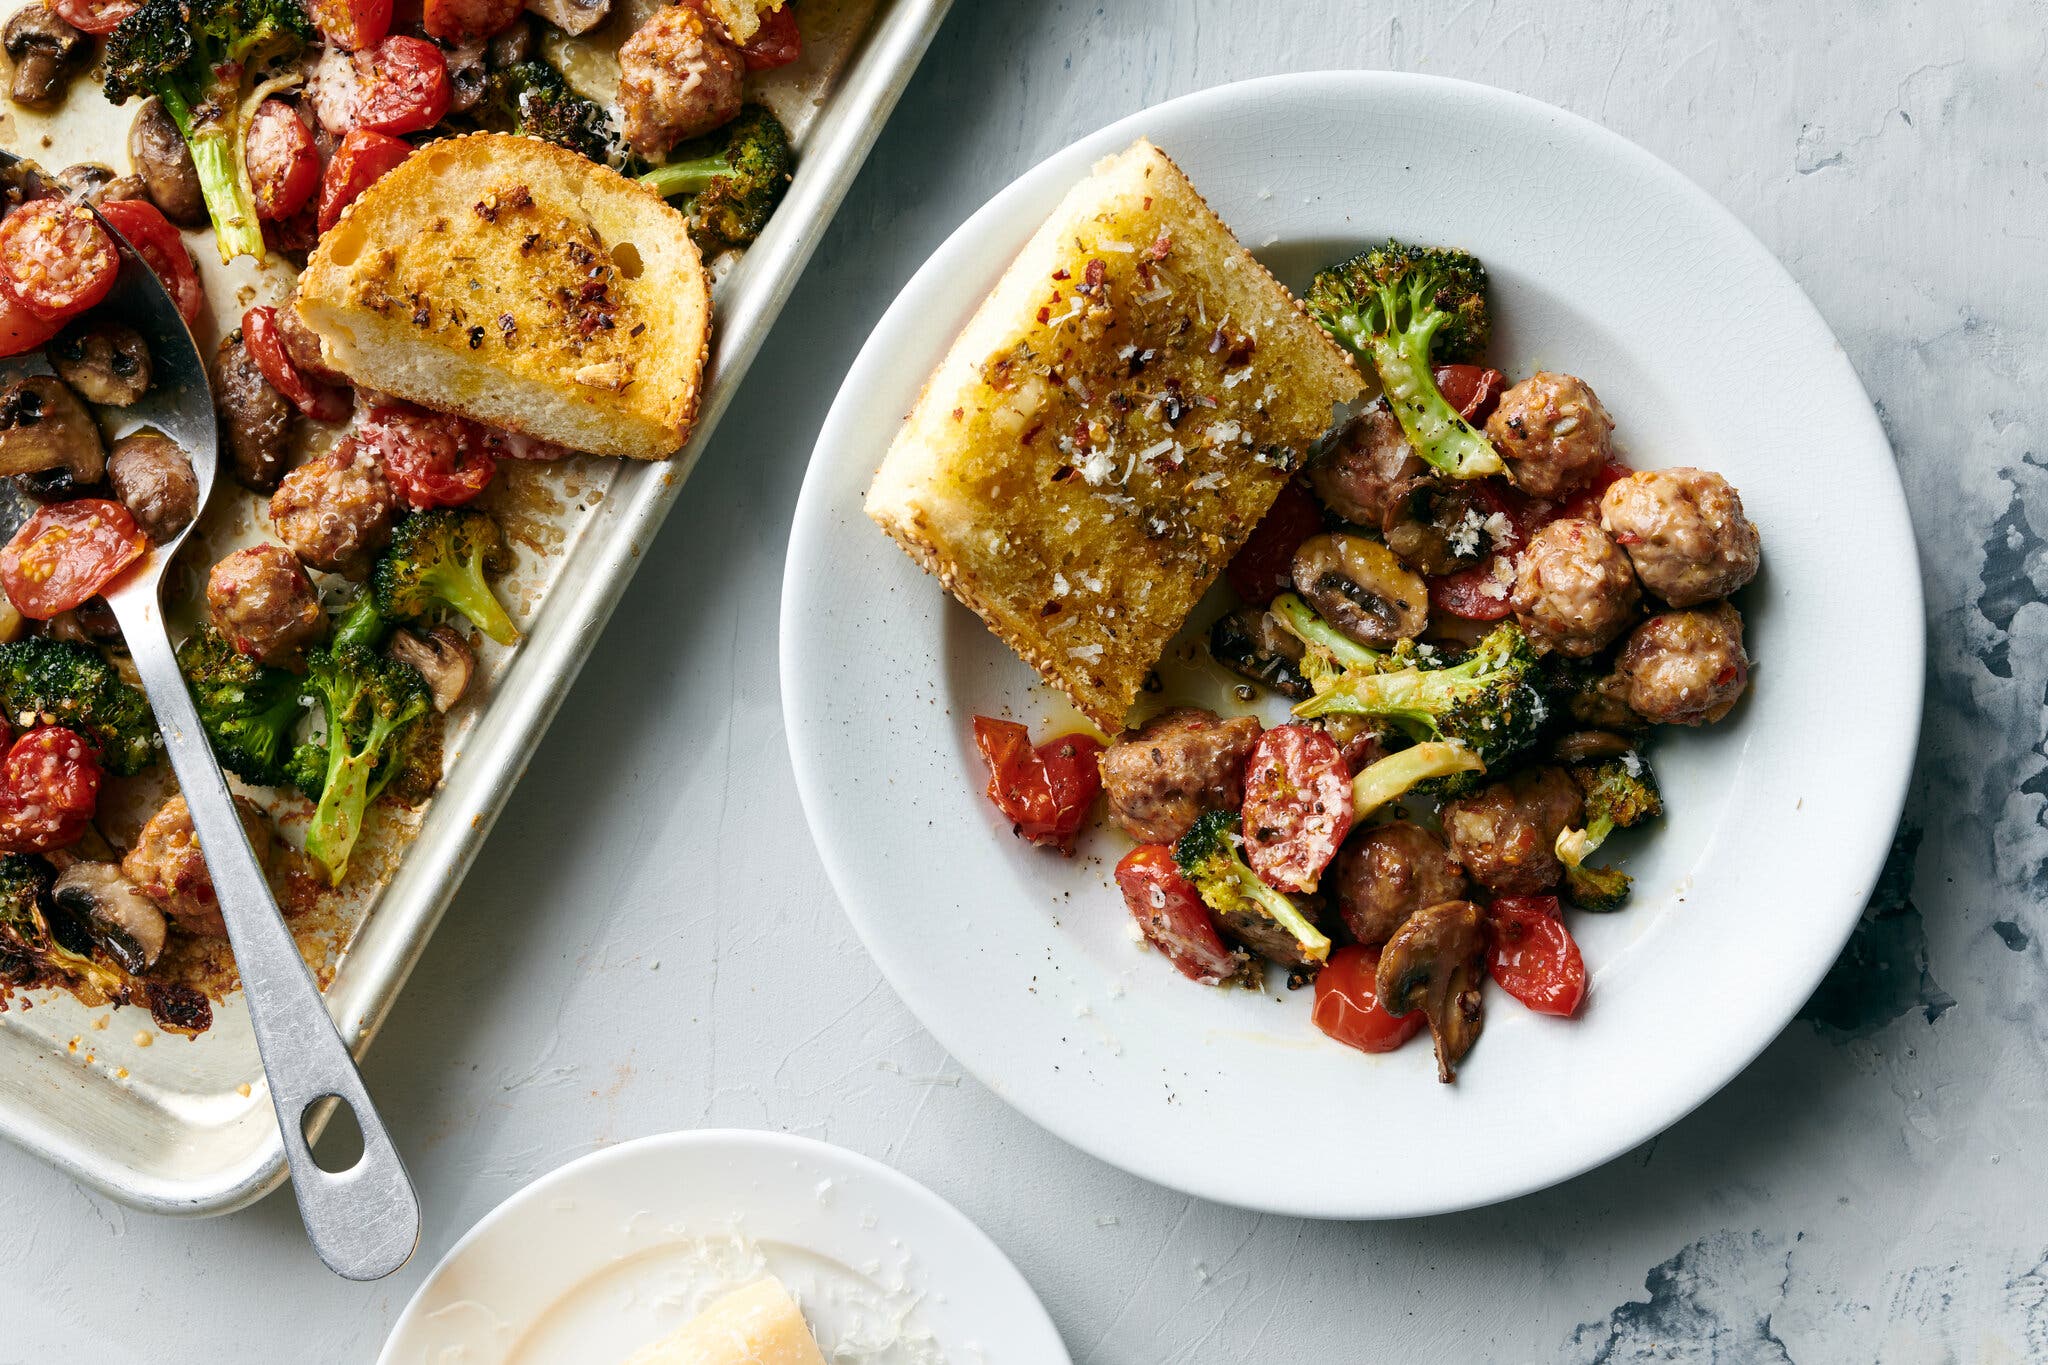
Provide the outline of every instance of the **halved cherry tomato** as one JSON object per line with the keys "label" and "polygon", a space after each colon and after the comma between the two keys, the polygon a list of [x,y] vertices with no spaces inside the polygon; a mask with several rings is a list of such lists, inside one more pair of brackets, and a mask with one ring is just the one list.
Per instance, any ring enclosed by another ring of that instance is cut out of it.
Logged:
{"label": "halved cherry tomato", "polygon": [[293,258],[301,258],[311,252],[317,244],[319,233],[317,201],[309,203],[289,218],[280,221],[259,220],[266,249]]}
{"label": "halved cherry tomato", "polygon": [[1490,556],[1479,564],[1428,580],[1431,604],[1436,611],[1471,621],[1489,622],[1504,619],[1511,611],[1510,595],[1513,582],[1512,573],[1504,579],[1495,578],[1497,558]]}
{"label": "halved cherry tomato", "polygon": [[1216,930],[1210,910],[1178,866],[1169,847],[1153,844],[1136,847],[1117,864],[1114,876],[1127,905],[1146,939],[1189,979],[1212,985],[1241,976],[1249,965],[1249,957],[1226,946]]}
{"label": "halved cherry tomato", "polygon": [[29,730],[13,743],[0,766],[0,849],[13,853],[46,851],[74,843],[81,838],[95,813],[102,772],[92,747],[81,735],[64,727],[46,726]]}
{"label": "halved cherry tomato", "polygon": [[11,296],[40,318],[59,321],[73,317],[98,303],[110,290],[118,273],[119,257],[114,241],[86,207],[60,199],[41,199],[22,204],[0,221],[0,279]]}
{"label": "halved cherry tomato", "polygon": [[772,69],[795,62],[801,55],[802,41],[793,4],[786,0],[781,9],[761,12],[759,27],[742,49],[747,69],[753,71]]}
{"label": "halved cherry tomato", "polygon": [[1497,897],[1489,908],[1488,971],[1507,992],[1537,1012],[1567,1017],[1575,1013],[1584,999],[1587,978],[1580,951],[1562,920],[1556,896]]}
{"label": "halved cherry tomato", "polygon": [[310,131],[292,107],[277,99],[265,99],[255,110],[245,135],[245,151],[258,217],[271,221],[287,219],[306,206],[320,186],[321,172],[318,152]]}
{"label": "halved cherry tomato", "polygon": [[1498,621],[1511,613],[1509,597],[1515,573],[1513,559],[1537,530],[1552,517],[1547,504],[1538,503],[1499,478],[1475,480],[1465,486],[1488,514],[1486,534],[1492,549],[1478,564],[1428,580],[1432,605],[1438,612],[1474,621]]}
{"label": "halved cherry tomato", "polygon": [[1497,405],[1506,385],[1505,376],[1498,370],[1467,364],[1448,364],[1435,367],[1433,372],[1439,391],[1467,422],[1482,427]]}
{"label": "halved cherry tomato", "polygon": [[40,318],[4,290],[0,288],[0,357],[20,355],[44,345],[63,328],[63,321]]}
{"label": "halved cherry tomato", "polygon": [[104,499],[82,498],[43,507],[33,514],[0,552],[0,584],[9,599],[25,617],[45,621],[90,599],[148,550],[148,540],[124,505]]}
{"label": "halved cherry tomato", "polygon": [[1336,853],[1352,824],[1351,774],[1334,739],[1319,727],[1293,723],[1267,729],[1258,739],[1245,766],[1242,824],[1246,860],[1264,881],[1282,891],[1313,893],[1322,873]]}
{"label": "halved cherry tomato", "polygon": [[354,128],[345,134],[325,170],[319,199],[318,230],[323,233],[334,225],[348,205],[373,183],[410,156],[414,148],[403,140],[364,128]]}
{"label": "halved cherry tomato", "polygon": [[451,88],[445,56],[435,44],[406,34],[390,34],[355,57],[359,82],[352,115],[356,128],[392,135],[424,130],[439,122],[449,109]]}
{"label": "halved cherry tomato", "polygon": [[414,507],[425,508],[460,506],[474,500],[492,480],[497,464],[478,426],[462,418],[393,402],[372,408],[356,434],[398,492]]}
{"label": "halved cherry tomato", "polygon": [[422,26],[429,36],[453,44],[484,39],[497,34],[517,21],[523,9],[523,0],[424,0]]}
{"label": "halved cherry tomato", "polygon": [[1598,522],[1600,504],[1605,492],[1613,484],[1633,472],[1628,465],[1611,459],[1603,466],[1589,486],[1566,500],[1557,517]]}
{"label": "halved cherry tomato", "polygon": [[197,269],[180,233],[152,203],[139,199],[102,202],[99,210],[108,223],[124,237],[165,286],[179,312],[189,326],[196,325],[205,301]]}
{"label": "halved cherry tomato", "polygon": [[1291,561],[1302,542],[1324,530],[1324,514],[1312,494],[1291,479],[1282,489],[1265,517],[1260,521],[1225,570],[1227,581],[1240,598],[1251,605],[1266,606],[1277,594],[1291,589]]}
{"label": "halved cherry tomato", "polygon": [[330,423],[344,422],[353,410],[352,392],[344,387],[309,381],[292,360],[283,342],[274,306],[259,306],[245,311],[241,328],[245,345],[266,381],[304,414],[315,420]]}
{"label": "halved cherry tomato", "polygon": [[1387,1012],[1378,999],[1376,977],[1381,951],[1353,944],[1336,949],[1315,979],[1312,1022],[1330,1038],[1368,1053],[1392,1052],[1420,1032],[1426,1022],[1422,1010],[1412,1010],[1397,1018]]}
{"label": "halved cherry tomato", "polygon": [[131,14],[140,8],[141,0],[49,0],[50,8],[68,24],[88,34],[101,35],[109,33]]}
{"label": "halved cherry tomato", "polygon": [[350,51],[357,51],[370,47],[386,36],[392,20],[392,0],[309,0],[308,9],[311,20],[317,30],[333,46]]}
{"label": "halved cherry tomato", "polygon": [[973,724],[975,742],[990,772],[988,797],[1013,824],[1016,833],[1034,844],[1071,853],[1073,840],[1100,791],[1100,774],[1096,759],[1102,743],[1083,733],[1066,734],[1033,748],[1026,728],[1020,724],[976,715]]}

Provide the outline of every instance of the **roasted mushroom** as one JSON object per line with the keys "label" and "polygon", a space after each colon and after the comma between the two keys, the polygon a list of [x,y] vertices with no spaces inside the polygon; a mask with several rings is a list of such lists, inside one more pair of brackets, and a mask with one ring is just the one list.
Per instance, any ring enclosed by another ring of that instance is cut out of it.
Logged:
{"label": "roasted mushroom", "polygon": [[0,41],[14,66],[9,94],[14,104],[34,108],[47,108],[61,102],[69,76],[89,59],[92,51],[91,39],[65,22],[39,0],[35,0],[15,13],[0,32]]}
{"label": "roasted mushroom", "polygon": [[161,909],[111,862],[79,861],[59,873],[50,891],[54,906],[83,923],[96,943],[127,972],[138,974],[149,971],[161,956],[167,937],[167,922]]}
{"label": "roasted mushroom", "polygon": [[198,507],[198,482],[187,454],[173,440],[155,431],[133,433],[116,441],[107,461],[107,477],[116,495],[152,540],[160,544],[169,541],[190,523]]}
{"label": "roasted mushroom", "polygon": [[487,65],[492,69],[506,68],[527,60],[535,54],[535,36],[533,21],[521,14],[512,24],[491,37],[486,46]]}
{"label": "roasted mushroom", "polygon": [[1219,618],[1211,629],[1208,642],[1210,653],[1217,662],[1252,681],[1294,700],[1308,697],[1312,689],[1298,666],[1306,650],[1300,639],[1279,625],[1271,613],[1257,607],[1245,607]]}
{"label": "roasted mushroom", "polygon": [[416,668],[427,682],[435,710],[441,713],[447,713],[464,695],[474,670],[475,656],[469,642],[453,627],[443,624],[416,631],[402,628],[395,631],[386,647],[387,657]]}
{"label": "roasted mushroom", "polygon": [[1348,637],[1372,648],[1387,648],[1421,634],[1428,622],[1427,585],[1383,544],[1354,534],[1324,534],[1311,537],[1296,550],[1291,573],[1296,590],[1317,612]]}
{"label": "roasted mushroom", "polygon": [[222,338],[214,365],[214,391],[224,442],[230,454],[235,478],[251,490],[266,494],[274,492],[286,471],[287,449],[296,409],[265,380],[239,329]]}
{"label": "roasted mushroom", "polygon": [[1480,987],[1486,938],[1484,913],[1470,901],[1454,900],[1415,911],[1396,931],[1383,949],[1376,976],[1377,995],[1386,1012],[1398,1017],[1420,1008],[1426,1017],[1435,1049],[1440,1083],[1453,1082],[1456,1069],[1484,1027]]}
{"label": "roasted mushroom", "polygon": [[80,162],[59,171],[53,178],[68,193],[96,206],[102,203],[147,197],[147,187],[138,175],[120,176],[110,167],[100,163]]}
{"label": "roasted mushroom", "polygon": [[[1492,548],[1496,535],[1508,531],[1503,514],[1498,514],[1467,484],[1430,477],[1412,479],[1387,500],[1387,509],[1381,527],[1386,543],[1405,564],[1422,574],[1442,576],[1478,564]],[[1503,522],[1494,522],[1495,515],[1503,516]]]}
{"label": "roasted mushroom", "polygon": [[190,149],[173,121],[158,99],[152,96],[143,103],[130,127],[128,154],[147,188],[149,198],[173,223],[185,227],[198,227],[208,222],[208,214]]}
{"label": "roasted mushroom", "polygon": [[58,376],[86,401],[107,406],[125,407],[140,399],[150,386],[154,369],[146,340],[132,327],[110,320],[94,320],[89,314],[73,322],[45,347],[47,356]]}
{"label": "roasted mushroom", "polygon": [[99,427],[79,397],[55,375],[33,375],[16,381],[0,391],[0,475],[56,475],[78,489],[98,483],[104,472],[105,452]]}
{"label": "roasted mushroom", "polygon": [[571,36],[583,34],[604,20],[610,11],[610,0],[527,0],[526,10],[539,16]]}
{"label": "roasted mushroom", "polygon": [[444,49],[449,93],[449,112],[457,114],[466,113],[477,105],[483,94],[487,76],[486,41],[478,38]]}
{"label": "roasted mushroom", "polygon": [[1571,731],[1559,737],[1552,746],[1553,755],[1560,763],[1577,764],[1619,757],[1637,748],[1639,741],[1626,735],[1607,730],[1590,729]]}

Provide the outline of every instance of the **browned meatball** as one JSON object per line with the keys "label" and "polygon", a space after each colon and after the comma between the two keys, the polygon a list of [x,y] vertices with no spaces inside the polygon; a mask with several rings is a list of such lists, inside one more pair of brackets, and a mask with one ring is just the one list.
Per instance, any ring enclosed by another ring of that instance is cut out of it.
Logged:
{"label": "browned meatball", "polygon": [[339,385],[348,383],[347,377],[334,369],[327,363],[320,338],[300,316],[297,310],[297,293],[295,287],[275,309],[276,327],[280,341],[294,366],[309,380]]}
{"label": "browned meatball", "polygon": [[1428,906],[1465,897],[1468,881],[1439,838],[1412,822],[1403,820],[1364,829],[1349,840],[1337,858],[1335,894],[1344,923],[1356,940],[1368,948],[1384,944],[1413,912]]}
{"label": "browned meatball", "polygon": [[1200,708],[1175,708],[1159,714],[1139,730],[1105,749],[1099,760],[1110,815],[1124,832],[1141,843],[1170,843],[1182,837],[1201,815],[1212,809],[1235,808],[1243,803],[1243,769],[1262,728],[1255,717],[1236,717],[1225,721]]}
{"label": "browned meatball", "polygon": [[215,360],[214,387],[222,433],[236,478],[251,490],[264,493],[274,490],[285,471],[288,442],[295,410],[264,378],[238,330],[222,338]]}
{"label": "browned meatball", "polygon": [[1376,403],[1347,424],[1330,450],[1307,470],[1310,486],[1327,509],[1340,518],[1367,527],[1379,527],[1385,519],[1401,486],[1427,473],[1426,467],[1414,452],[1395,417],[1384,403]]}
{"label": "browned meatball", "polygon": [[1726,602],[1707,608],[1663,613],[1646,620],[1632,633],[1617,658],[1616,675],[1625,684],[1628,707],[1647,721],[1690,725],[1717,722],[1727,715],[1746,689],[1750,666],[1744,651],[1742,619],[1737,611]]}
{"label": "browned meatball", "polygon": [[1507,465],[1510,476],[1517,485],[1537,497],[1558,498],[1588,484],[1611,457],[1612,419],[1589,386],[1574,376],[1540,372],[1508,389],[1487,424],[1486,434]]}
{"label": "browned meatball", "polygon": [[301,668],[303,650],[322,636],[327,622],[314,588],[300,560],[282,546],[266,543],[231,553],[214,565],[206,585],[211,624],[241,652],[273,666]]}
{"label": "browned meatball", "polygon": [[106,475],[117,497],[154,542],[164,543],[184,529],[196,514],[198,503],[198,482],[186,453],[171,439],[159,433],[146,431],[128,435],[115,443],[107,459]]}
{"label": "browned meatball", "polygon": [[1572,658],[1590,657],[1608,646],[1636,617],[1640,596],[1628,556],[1597,525],[1570,518],[1551,522],[1534,535],[1521,556],[1511,600],[1516,619],[1539,651],[1554,651]]}
{"label": "browned meatball", "polygon": [[339,442],[328,455],[299,466],[286,476],[270,500],[270,512],[279,538],[309,567],[356,577],[367,571],[371,557],[389,543],[399,501],[376,461],[352,437]]}
{"label": "browned meatball", "polygon": [[1611,485],[1601,499],[1601,525],[1628,553],[1643,586],[1675,608],[1695,606],[1733,593],[1753,579],[1760,563],[1760,533],[1745,515],[1738,492],[1717,473],[1685,467],[1635,473]]}
{"label": "browned meatball", "polygon": [[1524,770],[1445,804],[1440,819],[1452,855],[1465,866],[1472,879],[1496,894],[1537,894],[1554,887],[1562,872],[1553,846],[1560,831],[1581,821],[1582,799],[1579,789],[1563,768],[1547,766]]}
{"label": "browned meatball", "polygon": [[729,40],[722,27],[687,2],[660,9],[619,48],[618,56],[621,73],[618,95],[624,123],[624,138],[633,151],[645,157],[660,157],[677,143],[719,128],[740,113],[745,66],[743,52]]}
{"label": "browned meatball", "polygon": [[[227,933],[185,798],[175,794],[144,826],[120,866],[123,873],[189,933],[220,937]],[[275,846],[270,825],[260,808],[245,797],[235,798],[245,833],[260,865],[270,867]]]}

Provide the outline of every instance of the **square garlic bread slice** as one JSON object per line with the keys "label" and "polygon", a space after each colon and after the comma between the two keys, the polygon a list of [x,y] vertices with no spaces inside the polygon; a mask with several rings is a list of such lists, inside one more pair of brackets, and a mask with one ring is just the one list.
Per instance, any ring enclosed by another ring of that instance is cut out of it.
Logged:
{"label": "square garlic bread slice", "polygon": [[298,314],[320,337],[328,362],[359,385],[594,454],[661,460],[681,446],[696,413],[711,319],[709,284],[683,215],[645,187],[553,144],[510,134],[477,134],[431,142],[369,186],[321,239],[298,283]]}
{"label": "square garlic bread slice", "polygon": [[887,454],[866,498],[867,514],[1102,730],[1114,734],[1174,633],[1332,423],[1333,408],[1361,393],[1360,373],[1291,296],[1239,243],[1168,156],[1145,140],[1099,163],[1035,234],[955,341]]}

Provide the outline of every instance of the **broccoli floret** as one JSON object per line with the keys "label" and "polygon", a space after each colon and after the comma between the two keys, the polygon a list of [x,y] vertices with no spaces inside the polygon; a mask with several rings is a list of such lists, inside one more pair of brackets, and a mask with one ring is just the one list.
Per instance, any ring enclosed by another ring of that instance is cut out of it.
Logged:
{"label": "broccoli floret", "polygon": [[1202,816],[1174,847],[1175,860],[1196,888],[1204,902],[1220,914],[1250,910],[1281,925],[1298,942],[1307,958],[1320,962],[1329,956],[1331,941],[1313,925],[1287,896],[1267,885],[1239,854],[1241,821],[1237,812],[1216,809]]}
{"label": "broccoli floret", "polygon": [[1465,745],[1488,770],[1532,744],[1546,716],[1539,660],[1521,630],[1510,622],[1496,627],[1462,658],[1441,668],[1412,667],[1380,672],[1349,671],[1316,696],[1294,707],[1295,714],[1306,718],[1332,713],[1365,715],[1386,718],[1419,740],[1445,740]]}
{"label": "broccoli floret", "polygon": [[178,661],[195,701],[201,722],[221,766],[245,781],[262,786],[287,786],[286,764],[292,749],[291,738],[303,715],[300,679],[285,670],[268,667],[239,652],[209,625],[190,636],[178,650]]}
{"label": "broccoli floret", "polygon": [[[386,660],[358,643],[345,643],[316,649],[309,654],[305,687],[307,698],[318,702],[325,714],[325,771],[321,776],[317,808],[307,829],[306,852],[323,866],[332,885],[341,884],[368,806],[398,772],[405,761],[405,734],[431,707],[425,679],[409,665]],[[303,746],[290,760],[295,776],[308,778],[313,746]]]}
{"label": "broccoli floret", "polygon": [[765,106],[749,105],[720,132],[680,150],[685,154],[648,172],[640,178],[665,198],[689,195],[688,217],[691,236],[707,259],[750,244],[760,235],[793,175],[793,155],[786,129]]}
{"label": "broccoli floret", "polygon": [[1445,398],[1436,384],[1432,365],[1474,357],[1485,345],[1490,329],[1485,266],[1475,257],[1457,249],[1409,246],[1393,241],[1318,273],[1306,301],[1311,315],[1347,348],[1371,360],[1380,377],[1390,407],[1420,458],[1453,478],[1466,479],[1500,473],[1504,466],[1493,446]]}
{"label": "broccoli floret", "polygon": [[517,642],[520,633],[488,585],[487,575],[502,572],[509,562],[502,530],[488,514],[471,508],[412,512],[399,524],[389,548],[376,563],[372,581],[375,605],[389,619],[409,621],[436,617],[450,607],[474,623],[487,637],[502,645]]}
{"label": "broccoli floret", "polygon": [[37,637],[0,645],[0,707],[7,722],[23,728],[42,723],[63,726],[83,734],[98,750],[102,765],[115,775],[133,775],[155,761],[160,743],[146,695],[128,684],[97,650],[80,642]]}
{"label": "broccoli floret", "polygon": [[313,36],[312,26],[297,0],[148,0],[110,33],[100,67],[106,96],[117,105],[134,96],[156,95],[188,145],[223,263],[243,254],[261,259],[266,254],[244,151],[244,113],[247,97],[271,64],[293,59]]}
{"label": "broccoli floret", "polygon": [[543,59],[531,58],[491,72],[472,115],[480,125],[494,131],[515,132],[559,145],[599,164],[615,164],[623,153],[609,114],[603,106],[575,92],[561,72]]}
{"label": "broccoli floret", "polygon": [[1571,770],[1584,795],[1586,827],[1560,831],[1554,848],[1563,867],[1566,895],[1579,908],[1600,912],[1616,910],[1628,899],[1633,879],[1618,869],[1584,867],[1584,859],[1598,848],[1615,828],[1626,828],[1662,816],[1661,794],[1650,768],[1633,749],[1619,757]]}
{"label": "broccoli floret", "polygon": [[390,624],[377,606],[373,592],[364,592],[355,598],[335,619],[329,643],[336,645],[353,642],[371,650],[380,649],[390,631]]}

